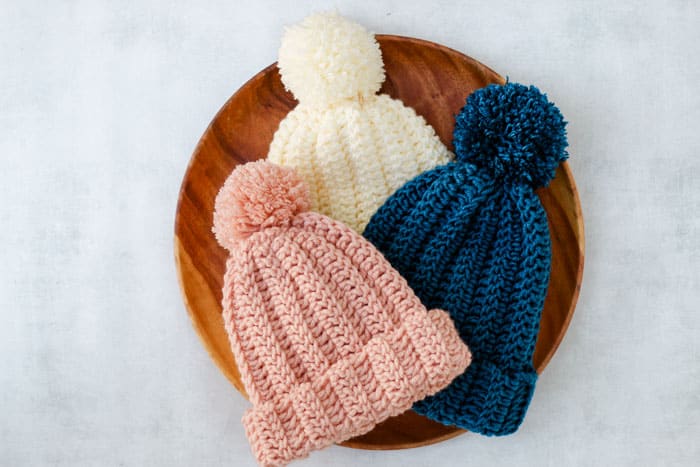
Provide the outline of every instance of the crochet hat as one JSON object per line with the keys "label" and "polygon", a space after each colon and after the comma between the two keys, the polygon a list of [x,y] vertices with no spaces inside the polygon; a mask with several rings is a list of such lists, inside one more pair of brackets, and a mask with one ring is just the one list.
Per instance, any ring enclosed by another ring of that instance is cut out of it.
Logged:
{"label": "crochet hat", "polygon": [[234,169],[216,198],[213,229],[219,242],[230,251],[223,287],[223,317],[240,375],[253,406],[242,418],[254,454],[260,465],[279,465],[307,455],[310,451],[368,432],[375,424],[406,410],[416,401],[445,387],[453,378],[462,373],[472,358],[447,313],[439,309],[427,311],[397,272],[370,243],[342,223],[306,210],[309,204],[307,187],[293,170],[259,160]]}
{"label": "crochet hat", "polygon": [[364,234],[405,278],[426,307],[448,310],[475,359],[468,370],[443,391],[416,404],[414,410],[437,421],[487,435],[504,435],[514,432],[523,420],[537,380],[532,360],[550,273],[550,239],[546,214],[534,189],[549,184],[560,161],[567,157],[565,123],[558,109],[534,87],[510,83],[489,86],[473,93],[457,117],[454,138],[456,161],[420,175],[405,185],[386,202],[372,218]]}
{"label": "crochet hat", "polygon": [[434,130],[412,109],[384,94],[377,95],[385,77],[380,48],[373,35],[361,26],[334,14],[318,14],[306,18],[301,24],[288,28],[282,40],[278,64],[284,85],[295,95],[300,104],[281,121],[269,149],[268,160],[278,164],[295,167],[310,187],[312,209],[336,219],[361,232],[371,216],[390,194],[416,175],[451,160],[451,154],[438,138]]}

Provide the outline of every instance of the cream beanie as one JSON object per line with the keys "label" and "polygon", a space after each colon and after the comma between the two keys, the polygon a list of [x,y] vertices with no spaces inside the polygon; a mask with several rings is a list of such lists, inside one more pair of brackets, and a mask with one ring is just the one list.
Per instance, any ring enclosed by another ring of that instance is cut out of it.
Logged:
{"label": "cream beanie", "polygon": [[421,173],[448,162],[453,156],[441,142],[432,127],[412,109],[384,94],[377,95],[385,77],[380,48],[373,35],[359,25],[334,14],[316,14],[287,29],[279,51],[279,68],[284,86],[295,95],[300,104],[281,121],[270,146],[268,159],[276,164],[294,167],[309,185],[313,210],[341,221],[361,233],[370,218],[389,196],[406,182]]}

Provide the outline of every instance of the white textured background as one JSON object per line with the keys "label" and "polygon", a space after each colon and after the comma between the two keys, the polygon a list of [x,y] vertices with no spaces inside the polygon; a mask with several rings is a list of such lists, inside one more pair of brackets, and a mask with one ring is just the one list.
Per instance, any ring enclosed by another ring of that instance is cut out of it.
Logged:
{"label": "white textured background", "polygon": [[247,405],[210,360],[190,325],[177,285],[172,250],[174,210],[181,178],[196,142],[219,107],[248,78],[275,59],[282,27],[315,10],[334,8],[374,30],[429,39],[463,51],[516,81],[537,83],[560,107],[570,122],[571,162],[584,207],[587,241],[586,269],[580,303],[563,344],[541,379],[527,418],[517,435],[495,440],[467,434],[439,445],[407,451],[373,452],[331,447],[298,465],[554,465],[700,465],[700,20],[700,5],[692,1],[644,2],[452,2],[360,1],[346,2],[224,2],[3,1],[0,7],[0,438],[1,466],[63,465],[190,466],[253,465],[239,420]]}

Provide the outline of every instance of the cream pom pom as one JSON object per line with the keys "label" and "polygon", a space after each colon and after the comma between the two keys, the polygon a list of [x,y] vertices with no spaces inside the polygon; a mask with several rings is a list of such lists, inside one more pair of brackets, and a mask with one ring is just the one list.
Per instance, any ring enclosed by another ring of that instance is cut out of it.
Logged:
{"label": "cream pom pom", "polygon": [[237,242],[264,228],[288,225],[294,216],[307,210],[310,204],[308,188],[294,169],[273,164],[264,160],[260,160],[239,166],[230,174],[216,197],[215,204],[213,232],[221,245],[231,251],[235,249]]}
{"label": "cream pom pom", "polygon": [[302,103],[314,105],[330,104],[346,99],[353,99],[362,96],[374,95],[380,88],[385,78],[383,63],[380,48],[373,35],[361,26],[332,13],[310,15],[299,24],[289,27],[284,34],[279,52],[278,64],[285,87]]}

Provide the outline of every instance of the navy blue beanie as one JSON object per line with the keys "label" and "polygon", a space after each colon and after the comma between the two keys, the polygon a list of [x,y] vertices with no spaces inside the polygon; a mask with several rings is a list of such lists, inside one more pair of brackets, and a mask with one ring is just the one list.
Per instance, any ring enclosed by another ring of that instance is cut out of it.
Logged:
{"label": "navy blue beanie", "polygon": [[523,420],[538,378],[532,360],[550,274],[551,248],[546,214],[534,190],[549,183],[559,163],[567,157],[565,123],[560,111],[534,86],[508,83],[504,85],[490,85],[471,94],[457,118],[454,133],[455,161],[417,176],[392,195],[371,219],[364,234],[404,277],[427,308],[439,308],[448,311],[473,355],[472,365],[446,389],[415,404],[415,411],[439,422],[487,435],[503,435],[515,432]]}

